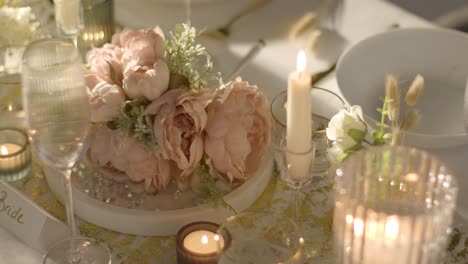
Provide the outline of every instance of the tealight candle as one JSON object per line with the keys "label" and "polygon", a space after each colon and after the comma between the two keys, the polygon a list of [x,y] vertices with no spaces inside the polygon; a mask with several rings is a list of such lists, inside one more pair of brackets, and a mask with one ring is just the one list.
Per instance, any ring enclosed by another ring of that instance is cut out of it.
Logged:
{"label": "tealight candle", "polygon": [[15,181],[23,178],[31,171],[31,155],[29,142],[24,132],[14,129],[0,129],[0,179],[8,181]]}
{"label": "tealight candle", "polygon": [[223,237],[217,234],[218,224],[207,222],[195,222],[197,223],[192,223],[185,226],[180,229],[177,235],[176,241],[177,245],[177,262],[180,264],[215,264],[218,260],[218,252],[225,247],[226,243]]}
{"label": "tealight candle", "polygon": [[184,239],[183,246],[188,250],[194,253],[201,254],[209,254],[216,253],[218,249],[218,242],[222,248],[222,245],[224,245],[224,241],[223,238],[213,232],[206,230],[199,230],[188,234]]}

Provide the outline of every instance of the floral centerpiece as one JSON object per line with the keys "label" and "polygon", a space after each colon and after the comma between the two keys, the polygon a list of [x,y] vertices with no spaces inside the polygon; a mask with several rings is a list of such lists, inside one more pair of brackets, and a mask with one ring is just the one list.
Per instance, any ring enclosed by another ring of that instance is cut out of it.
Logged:
{"label": "floral centerpiece", "polygon": [[87,55],[88,68],[85,76],[90,98],[91,118],[93,125],[88,156],[90,161],[117,181],[138,183],[144,192],[156,194],[164,189],[173,182],[182,191],[189,189],[220,196],[220,192],[216,188],[216,183],[221,181],[226,185],[234,188],[247,180],[257,169],[269,143],[270,137],[270,122],[267,98],[258,88],[239,78],[223,85],[219,73],[213,72],[213,64],[205,48],[195,42],[198,34],[193,27],[182,24],[176,26],[175,31],[170,33],[171,38],[167,40],[161,28],[138,30],[125,29],[114,35],[111,43],[91,50]]}

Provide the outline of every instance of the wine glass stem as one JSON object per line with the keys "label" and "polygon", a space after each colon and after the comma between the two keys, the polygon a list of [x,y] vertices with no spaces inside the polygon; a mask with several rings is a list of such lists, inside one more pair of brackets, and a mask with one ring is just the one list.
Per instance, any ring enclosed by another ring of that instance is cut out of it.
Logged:
{"label": "wine glass stem", "polygon": [[75,237],[77,234],[74,215],[73,201],[72,194],[71,172],[71,169],[66,169],[63,176],[63,180],[65,191],[65,200],[64,202],[66,210],[67,222],[68,232],[70,237]]}
{"label": "wine glass stem", "polygon": [[300,190],[296,188],[292,188],[291,191],[292,209],[292,218],[297,224],[300,216],[299,204],[299,200]]}

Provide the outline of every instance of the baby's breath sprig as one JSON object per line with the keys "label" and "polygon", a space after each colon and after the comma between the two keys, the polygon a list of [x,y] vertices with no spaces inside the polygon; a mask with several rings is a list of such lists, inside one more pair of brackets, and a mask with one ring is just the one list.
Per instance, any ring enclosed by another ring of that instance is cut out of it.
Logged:
{"label": "baby's breath sprig", "polygon": [[[194,27],[192,27],[186,24],[177,24],[174,32],[170,32],[171,39],[166,42],[165,56],[171,74],[181,75],[187,79],[189,83],[189,89],[198,90],[207,87],[211,80],[218,80],[220,77],[220,72],[213,72],[213,63],[209,54],[204,46],[194,43],[199,34]],[[199,72],[196,68],[202,63],[201,59],[204,59],[204,63]]]}

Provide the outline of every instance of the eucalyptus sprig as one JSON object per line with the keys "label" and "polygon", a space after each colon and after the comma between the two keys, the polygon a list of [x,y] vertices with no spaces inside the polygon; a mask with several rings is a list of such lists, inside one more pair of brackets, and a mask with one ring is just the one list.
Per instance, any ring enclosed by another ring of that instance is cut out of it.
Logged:
{"label": "eucalyptus sprig", "polygon": [[224,199],[224,195],[222,191],[218,187],[216,184],[217,178],[216,180],[210,172],[209,166],[206,164],[205,159],[202,159],[197,169],[196,168],[195,174],[197,177],[197,181],[192,186],[192,190],[196,193],[201,196],[204,201],[211,204],[216,208],[220,207],[220,206],[225,208],[237,214],[236,210],[228,203]]}
{"label": "eucalyptus sprig", "polygon": [[[174,32],[170,32],[171,38],[166,43],[165,57],[171,74],[177,74],[185,77],[189,83],[189,89],[198,90],[207,87],[211,80],[219,80],[221,73],[213,71],[213,62],[205,47],[195,42],[197,37],[199,34],[194,27],[192,27],[186,24],[177,24]],[[200,73],[197,69],[203,61],[204,59],[204,63],[201,67]]]}

